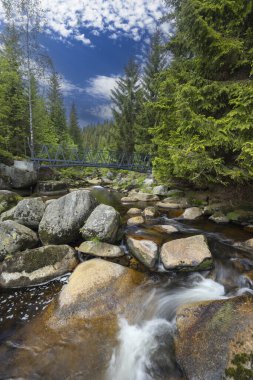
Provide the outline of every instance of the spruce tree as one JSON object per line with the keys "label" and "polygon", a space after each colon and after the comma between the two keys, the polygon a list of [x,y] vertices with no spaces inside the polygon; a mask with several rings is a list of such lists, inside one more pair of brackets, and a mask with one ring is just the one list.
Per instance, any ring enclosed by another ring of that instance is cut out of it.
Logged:
{"label": "spruce tree", "polygon": [[134,152],[135,138],[135,127],[136,119],[140,109],[142,97],[142,92],[140,86],[139,68],[137,64],[134,60],[130,60],[124,70],[124,76],[117,81],[117,87],[112,92],[113,112],[116,128],[116,136],[117,150],[130,153]]}
{"label": "spruce tree", "polygon": [[69,130],[70,136],[71,136],[74,143],[75,144],[80,148],[82,147],[81,131],[79,126],[77,113],[75,104],[73,103],[71,108],[70,119]]}
{"label": "spruce tree", "polygon": [[54,70],[50,79],[48,97],[48,106],[51,124],[54,131],[57,137],[58,142],[61,144],[69,143],[69,138],[65,110],[63,102],[63,98],[61,93],[60,82],[58,74]]}

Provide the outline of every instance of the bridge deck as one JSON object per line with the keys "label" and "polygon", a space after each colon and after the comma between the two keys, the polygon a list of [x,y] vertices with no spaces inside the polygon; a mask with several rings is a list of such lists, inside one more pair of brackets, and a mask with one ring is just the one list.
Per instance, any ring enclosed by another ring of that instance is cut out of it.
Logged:
{"label": "bridge deck", "polygon": [[58,146],[40,145],[42,146],[36,147],[32,160],[38,168],[41,167],[55,167],[62,168],[79,166],[88,167],[93,167],[117,169],[133,171],[144,173],[149,173],[152,169],[150,156],[148,155],[137,153],[132,153],[112,151],[98,151],[91,149],[78,150],[77,148]]}

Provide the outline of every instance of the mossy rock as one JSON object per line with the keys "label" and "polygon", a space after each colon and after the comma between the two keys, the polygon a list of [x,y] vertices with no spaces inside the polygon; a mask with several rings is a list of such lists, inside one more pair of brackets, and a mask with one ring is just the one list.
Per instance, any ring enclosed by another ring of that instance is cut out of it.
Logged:
{"label": "mossy rock", "polygon": [[14,207],[22,198],[22,197],[17,194],[17,193],[6,190],[0,190],[0,214]]}

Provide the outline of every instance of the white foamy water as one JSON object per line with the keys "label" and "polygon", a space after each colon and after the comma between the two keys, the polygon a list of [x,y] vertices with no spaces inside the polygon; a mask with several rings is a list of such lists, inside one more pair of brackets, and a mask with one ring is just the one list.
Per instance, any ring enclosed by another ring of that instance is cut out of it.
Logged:
{"label": "white foamy water", "polygon": [[174,358],[173,338],[175,327],[175,317],[177,308],[185,304],[208,300],[222,299],[225,298],[225,291],[223,286],[210,279],[205,279],[200,276],[193,276],[190,283],[182,285],[181,288],[169,289],[162,289],[152,292],[145,307],[153,309],[153,314],[150,320],[142,321],[135,325],[130,325],[126,320],[121,318],[119,322],[120,331],[118,337],[118,344],[113,353],[107,374],[107,380],[142,380],[167,379],[177,371]]}

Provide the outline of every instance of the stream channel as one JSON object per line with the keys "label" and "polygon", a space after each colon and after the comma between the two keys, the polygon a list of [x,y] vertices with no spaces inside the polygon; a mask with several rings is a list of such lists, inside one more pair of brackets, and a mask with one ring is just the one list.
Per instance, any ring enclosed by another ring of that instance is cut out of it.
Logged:
{"label": "stream channel", "polygon": [[[180,211],[160,213],[159,217],[142,226],[124,227],[124,236],[121,243],[128,255],[125,240],[126,235],[153,240],[160,245],[172,239],[204,234],[207,238],[209,246],[215,260],[215,268],[212,272],[190,273],[167,273],[160,263],[158,272],[149,274],[149,279],[143,287],[145,294],[144,301],[136,302],[135,312],[131,315],[120,315],[109,321],[105,318],[100,320],[80,321],[67,328],[63,326],[56,331],[48,327],[47,322],[51,308],[63,286],[68,280],[69,274],[49,283],[24,289],[0,290],[0,379],[50,379],[117,380],[177,380],[185,378],[176,364],[173,345],[173,337],[175,333],[175,316],[178,307],[195,301],[221,299],[252,291],[252,284],[238,272],[236,263],[243,261],[246,266],[248,261],[247,253],[235,247],[232,243],[249,239],[253,236],[236,225],[218,225],[205,218],[191,222],[180,219]],[[100,202],[114,206],[122,214],[122,219],[126,222],[126,212],[131,207],[145,208],[151,204],[145,203],[124,205],[120,202],[121,194],[98,187],[92,191]],[[155,224],[166,224],[176,226],[180,232],[173,236],[158,232],[151,227]],[[125,265],[129,265],[131,259],[126,255]]]}

